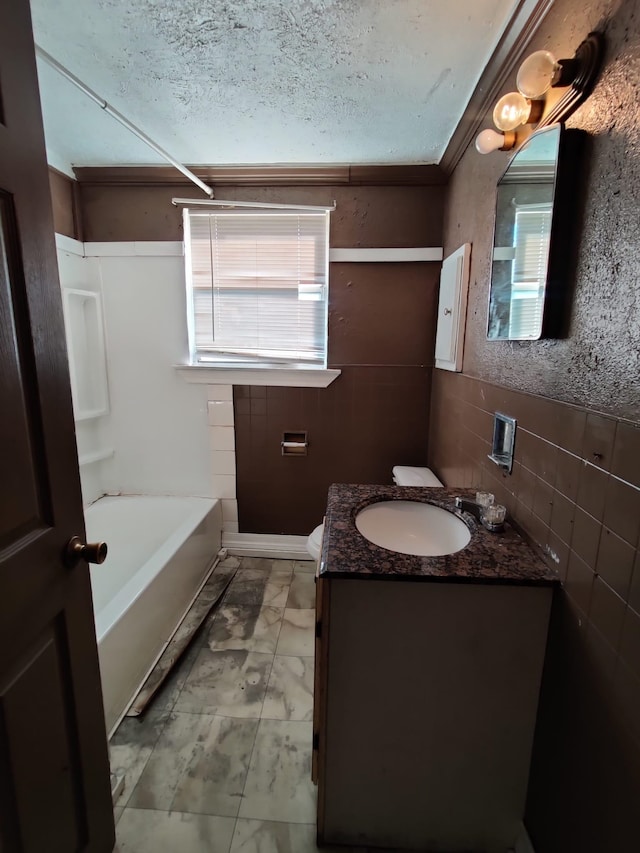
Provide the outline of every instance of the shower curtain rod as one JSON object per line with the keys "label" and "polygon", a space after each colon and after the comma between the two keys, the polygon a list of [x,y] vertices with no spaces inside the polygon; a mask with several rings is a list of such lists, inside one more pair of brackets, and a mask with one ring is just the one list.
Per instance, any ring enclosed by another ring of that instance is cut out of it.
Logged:
{"label": "shower curtain rod", "polygon": [[254,208],[278,209],[289,210],[287,209],[320,212],[330,212],[335,211],[337,205],[335,199],[332,205],[320,206],[259,202],[238,201],[215,199],[205,200],[201,199],[173,198],[171,203],[176,206],[218,207],[222,206],[229,207]]}
{"label": "shower curtain rod", "polygon": [[36,44],[35,49],[36,55],[45,62],[97,104],[103,110],[167,161],[201,189],[209,198],[213,198],[214,192],[190,170],[174,158],[166,151],[104,99],[86,85],[77,77],[53,57]]}

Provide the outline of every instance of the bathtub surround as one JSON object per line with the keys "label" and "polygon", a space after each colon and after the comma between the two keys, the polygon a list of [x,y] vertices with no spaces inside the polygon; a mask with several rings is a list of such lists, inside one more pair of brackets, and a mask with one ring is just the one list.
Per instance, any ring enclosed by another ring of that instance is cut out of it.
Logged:
{"label": "bathtub surround", "polygon": [[[189,386],[177,376],[173,364],[183,361],[187,330],[173,319],[184,316],[184,276],[181,242],[84,243],[57,235],[58,259],[62,288],[92,290],[103,297],[110,400],[109,413],[76,424],[84,502],[86,507],[105,493],[198,495],[223,499],[223,519],[227,532],[237,532],[233,411],[231,386]],[[153,323],[149,323],[149,306],[153,306]],[[201,464],[209,452],[211,466]]]}
{"label": "bathtub surround", "polygon": [[[106,430],[106,415],[94,418],[75,422],[83,501],[85,507],[105,493],[106,489],[102,481],[102,464],[113,455],[113,448],[110,437]],[[98,267],[94,260],[85,258],[83,244],[76,240],[58,233],[56,237],[57,256],[60,282],[63,292],[67,289],[77,289],[93,292],[101,296],[102,292]]]}
{"label": "bathtub surround", "polygon": [[[181,360],[186,346],[186,329],[173,318],[184,315],[184,277],[181,243],[83,243],[57,235],[58,260],[62,288],[95,292],[103,298],[109,390],[109,409],[75,424],[88,535],[109,542],[107,566],[92,567],[92,584],[107,727],[112,730],[171,637],[183,617],[221,545],[222,529],[238,532],[231,386],[189,386],[177,377],[173,364]],[[146,499],[129,495],[150,495],[151,516],[121,520],[112,531],[104,514],[110,500],[99,501],[104,494],[125,494],[120,503],[134,509]],[[201,530],[185,529],[184,516],[163,514],[164,508],[185,506],[190,503],[211,506],[208,539]],[[138,545],[149,539],[149,553],[122,545],[119,535]],[[147,695],[157,688],[157,672],[146,687]],[[182,495],[182,505],[173,498],[161,499],[159,495]],[[123,533],[122,523],[139,524]],[[199,500],[192,495],[224,501]]]}
{"label": "bathtub surround", "polygon": [[116,452],[111,464],[103,465],[104,483],[107,492],[184,495],[213,497],[210,469],[206,464],[209,448],[207,417],[208,392],[206,386],[192,386],[182,382],[171,366],[180,361],[186,346],[186,327],[175,319],[185,315],[185,298],[182,247],[180,243],[91,245],[85,243],[85,252],[96,252],[104,300],[111,410],[107,422],[112,444]]}
{"label": "bathtub surround", "polygon": [[236,471],[233,390],[231,385],[213,385],[208,388],[208,402],[207,407],[211,455],[211,471],[213,495],[221,500],[223,517],[223,532],[229,534],[238,533],[238,505],[236,497]]}
{"label": "bathtub surround", "polygon": [[[58,260],[62,287],[94,290],[102,295],[105,327],[110,408],[108,414],[76,424],[84,504],[88,505],[105,493],[212,495],[207,472],[202,472],[197,447],[204,453],[207,445],[206,410],[206,389],[183,388],[176,380],[170,365],[176,350],[180,353],[180,332],[169,320],[183,295],[172,287],[172,277],[180,271],[181,246],[172,245],[172,255],[166,255],[166,244],[150,246],[132,246],[113,245],[106,248],[58,237]],[[153,305],[156,324],[144,322],[148,305]],[[168,408],[161,403],[168,393],[174,394],[174,404]],[[190,415],[199,408],[203,414],[200,423]]]}
{"label": "bathtub surround", "polygon": [[[108,413],[76,424],[84,504],[88,506],[105,494],[162,494],[197,495],[221,499],[224,534],[232,536],[238,534],[238,507],[236,492],[235,436],[232,385],[188,385],[177,374],[174,365],[183,361],[187,333],[182,324],[184,285],[181,242],[81,243],[58,234],[58,259],[63,287],[89,289],[104,296],[109,381],[111,404]],[[275,548],[244,547],[246,554],[305,558],[304,543],[277,543]],[[148,324],[148,306],[153,305],[154,324]]]}
{"label": "bathtub surround", "polygon": [[[640,646],[640,559],[638,552],[640,505],[640,373],[638,366],[637,277],[634,228],[638,213],[640,115],[637,100],[640,23],[635,3],[597,2],[586,6],[574,0],[557,0],[526,52],[547,48],[558,56],[567,55],[590,30],[604,30],[607,52],[596,90],[568,123],[590,132],[590,148],[582,171],[582,197],[575,199],[580,238],[574,266],[568,336],[534,343],[496,343],[485,340],[496,183],[509,157],[498,152],[483,158],[470,147],[451,176],[445,219],[445,254],[464,240],[473,243],[463,376],[433,371],[429,463],[447,486],[472,486],[492,490],[564,579],[554,602],[525,821],[536,853],[601,853],[606,850],[631,850],[637,848],[637,803],[640,798]],[[517,417],[516,460],[512,476],[504,475],[488,460],[494,411]],[[512,88],[520,57],[514,57],[514,71],[500,95]]]}

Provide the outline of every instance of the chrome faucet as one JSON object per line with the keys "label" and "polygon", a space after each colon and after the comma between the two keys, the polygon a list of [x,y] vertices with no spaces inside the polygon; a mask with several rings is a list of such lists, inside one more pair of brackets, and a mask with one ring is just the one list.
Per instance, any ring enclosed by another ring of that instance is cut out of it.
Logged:
{"label": "chrome faucet", "polygon": [[474,516],[482,524],[482,507],[477,502],[457,496],[455,499],[455,506],[463,512],[468,512]]}
{"label": "chrome faucet", "polygon": [[474,501],[457,496],[455,499],[455,507],[464,512],[470,512],[484,528],[493,533],[502,532],[504,528],[504,524],[502,521],[495,523],[490,522],[484,517],[483,506]]}

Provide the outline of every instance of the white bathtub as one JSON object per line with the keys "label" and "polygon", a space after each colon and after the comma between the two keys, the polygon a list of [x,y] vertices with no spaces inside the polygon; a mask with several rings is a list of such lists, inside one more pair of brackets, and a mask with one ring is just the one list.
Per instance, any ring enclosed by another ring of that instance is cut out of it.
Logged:
{"label": "white bathtub", "polygon": [[91,565],[91,581],[107,730],[111,733],[166,645],[197,593],[220,547],[222,519],[220,501],[200,498],[141,496],[103,497],[85,510],[87,542],[106,541],[109,555],[103,565]]}

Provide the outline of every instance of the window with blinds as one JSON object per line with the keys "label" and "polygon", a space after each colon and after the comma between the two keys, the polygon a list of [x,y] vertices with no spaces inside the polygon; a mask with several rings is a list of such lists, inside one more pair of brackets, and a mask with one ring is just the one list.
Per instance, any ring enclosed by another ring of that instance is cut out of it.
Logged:
{"label": "window with blinds", "polygon": [[512,268],[512,279],[509,326],[509,337],[515,339],[536,339],[540,336],[551,228],[552,206],[548,203],[533,205],[521,205],[516,208],[514,236],[515,250]]}
{"label": "window with blinds", "polygon": [[267,210],[258,212],[240,210],[205,212],[188,209],[184,217],[189,329],[192,363],[271,363],[275,366],[287,365],[326,366],[327,334],[329,212]]}

